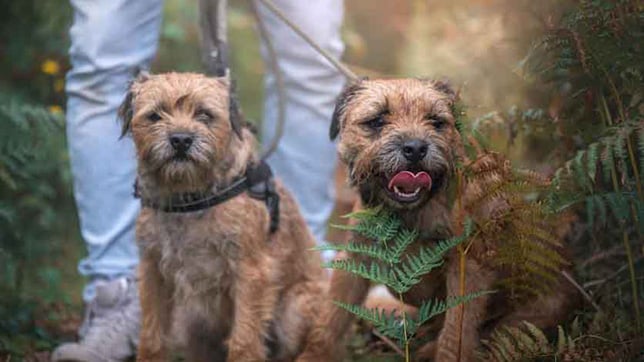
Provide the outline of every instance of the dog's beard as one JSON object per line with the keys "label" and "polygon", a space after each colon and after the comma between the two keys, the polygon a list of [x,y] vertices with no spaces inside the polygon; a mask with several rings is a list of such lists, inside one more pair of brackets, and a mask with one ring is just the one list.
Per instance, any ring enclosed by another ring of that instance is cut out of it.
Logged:
{"label": "dog's beard", "polygon": [[148,174],[152,174],[158,186],[173,192],[197,192],[204,191],[214,182],[213,177],[213,169],[215,157],[214,152],[201,141],[196,140],[187,152],[179,154],[166,142],[157,143],[144,154],[143,161]]}
{"label": "dog's beard", "polygon": [[[357,186],[364,202],[370,206],[382,204],[392,208],[409,210],[421,207],[439,192],[445,190],[453,169],[448,150],[442,150],[435,144],[429,143],[427,155],[417,163],[410,163],[400,151],[400,147],[396,144],[389,143],[377,148],[374,154],[366,154],[349,164],[350,174],[350,180],[353,186]],[[400,173],[419,175],[426,173],[429,177],[429,185],[415,189],[400,190],[392,184],[392,179]]]}

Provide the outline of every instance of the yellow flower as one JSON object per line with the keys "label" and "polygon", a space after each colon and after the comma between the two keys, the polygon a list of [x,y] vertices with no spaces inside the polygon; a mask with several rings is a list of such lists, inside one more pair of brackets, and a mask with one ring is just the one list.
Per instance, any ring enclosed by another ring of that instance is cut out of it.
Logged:
{"label": "yellow flower", "polygon": [[50,75],[54,75],[58,74],[60,70],[60,66],[58,62],[57,61],[48,59],[44,61],[41,65],[41,71],[46,74]]}
{"label": "yellow flower", "polygon": [[64,89],[65,83],[64,79],[56,79],[53,85],[55,92],[62,92]]}
{"label": "yellow flower", "polygon": [[61,107],[57,105],[52,105],[48,108],[50,113],[55,114],[62,114],[62,112],[63,112]]}

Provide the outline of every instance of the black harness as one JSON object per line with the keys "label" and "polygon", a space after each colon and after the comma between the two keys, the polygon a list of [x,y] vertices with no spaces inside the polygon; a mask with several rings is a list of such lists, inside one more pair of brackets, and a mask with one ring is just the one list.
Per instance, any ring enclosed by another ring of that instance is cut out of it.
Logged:
{"label": "black harness", "polygon": [[134,183],[134,196],[141,199],[142,206],[151,208],[169,213],[184,213],[204,210],[225,202],[245,192],[252,198],[264,201],[268,210],[270,218],[270,232],[273,233],[279,228],[279,195],[276,190],[275,183],[271,169],[265,161],[261,161],[257,164],[249,165],[244,175],[235,179],[230,185],[217,193],[204,194],[183,194],[175,201],[166,204],[156,202],[152,200],[141,198],[138,182]]}

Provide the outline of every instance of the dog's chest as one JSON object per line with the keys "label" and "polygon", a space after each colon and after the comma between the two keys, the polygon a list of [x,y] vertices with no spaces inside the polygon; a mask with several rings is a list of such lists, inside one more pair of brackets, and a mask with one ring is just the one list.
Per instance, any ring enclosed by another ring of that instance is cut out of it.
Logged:
{"label": "dog's chest", "polygon": [[162,215],[156,218],[157,242],[154,243],[158,249],[160,271],[164,278],[174,284],[175,298],[182,300],[204,297],[210,298],[229,294],[235,279],[238,250],[238,237],[235,231],[213,222],[206,211],[203,215],[195,214]]}

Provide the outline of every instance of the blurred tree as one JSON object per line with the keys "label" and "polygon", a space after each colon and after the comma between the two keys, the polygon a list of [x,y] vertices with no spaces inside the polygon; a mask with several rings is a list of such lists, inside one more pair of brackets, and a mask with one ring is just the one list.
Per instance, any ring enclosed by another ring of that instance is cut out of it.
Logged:
{"label": "blurred tree", "polygon": [[68,30],[71,14],[67,0],[38,1],[34,0],[4,2],[0,14],[0,296],[0,356],[7,353],[20,357],[30,350],[51,347],[55,340],[42,326],[45,321],[58,319],[59,314],[51,311],[54,304],[79,302],[80,282],[74,265],[82,249],[77,229],[76,213],[73,204],[62,114],[64,106],[64,75],[67,68]]}

